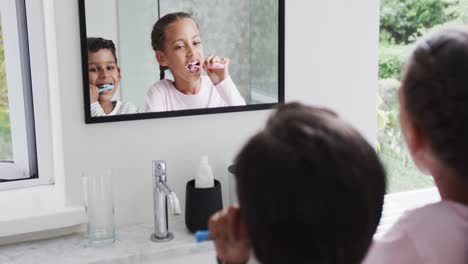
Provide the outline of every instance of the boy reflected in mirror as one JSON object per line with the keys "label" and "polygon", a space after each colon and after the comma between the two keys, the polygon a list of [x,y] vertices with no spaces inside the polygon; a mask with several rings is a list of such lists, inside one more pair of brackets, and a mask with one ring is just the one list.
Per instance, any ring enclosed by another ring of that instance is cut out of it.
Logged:
{"label": "boy reflected in mirror", "polygon": [[116,49],[113,41],[97,37],[90,37],[87,39],[88,57],[89,89],[90,98],[91,116],[94,117],[137,113],[138,111],[137,107],[133,104],[129,102],[125,102],[118,100],[113,100],[114,95],[119,87],[121,76],[120,69],[117,64]]}

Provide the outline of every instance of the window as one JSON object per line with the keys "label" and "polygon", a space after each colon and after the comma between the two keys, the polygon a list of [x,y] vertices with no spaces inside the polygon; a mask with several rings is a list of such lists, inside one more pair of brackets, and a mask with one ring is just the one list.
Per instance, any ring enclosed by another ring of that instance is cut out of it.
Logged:
{"label": "window", "polygon": [[[8,114],[8,123],[3,121],[2,125],[7,127],[11,125],[11,152],[13,156],[1,162],[0,178],[13,175],[18,170],[21,180],[14,180],[0,183],[0,240],[8,243],[34,238],[37,234],[38,238],[52,236],[55,232],[65,233],[72,232],[79,225],[87,221],[84,207],[71,205],[75,203],[67,201],[65,184],[54,184],[55,180],[64,182],[64,176],[60,103],[57,63],[57,43],[55,15],[56,5],[65,1],[31,0],[0,0],[0,13],[5,61],[0,62],[6,66],[5,76],[7,85],[1,91],[8,99],[8,108],[2,107]],[[22,163],[26,169],[21,168],[18,158],[25,157],[28,161]],[[15,150],[22,144],[19,155]],[[32,160],[29,155],[37,153],[36,157]],[[36,151],[30,151],[30,147],[35,147]],[[23,96],[13,96],[21,92]],[[20,125],[20,130],[14,129]],[[24,113],[23,117],[17,113]],[[27,133],[32,130],[36,133]],[[0,145],[2,151],[4,146]],[[5,191],[7,189],[18,189]],[[46,232],[53,229],[53,232]],[[32,108],[32,98],[34,103]]]}
{"label": "window", "polygon": [[397,92],[400,85],[400,72],[407,55],[415,40],[425,34],[447,25],[461,25],[468,19],[468,0],[463,0],[381,0],[380,15],[380,38],[379,61],[378,114],[378,152],[386,168],[389,179],[389,192],[398,192],[429,187],[434,187],[433,178],[421,174],[416,168],[406,148],[399,126],[398,116],[399,106]]}
{"label": "window", "polygon": [[[9,111],[8,98],[8,92],[6,80],[6,75],[5,60],[3,44],[3,37],[1,20],[0,18],[0,83],[0,147],[0,161],[5,162],[13,160],[12,145],[11,140],[11,132]],[[1,18],[1,13],[0,17]]]}
{"label": "window", "polygon": [[25,0],[0,0],[0,16],[1,20],[0,29],[0,61],[1,65],[0,70],[0,189],[5,182],[36,178],[38,177],[37,169],[36,148],[34,124],[34,115],[33,111],[31,82],[26,15]]}

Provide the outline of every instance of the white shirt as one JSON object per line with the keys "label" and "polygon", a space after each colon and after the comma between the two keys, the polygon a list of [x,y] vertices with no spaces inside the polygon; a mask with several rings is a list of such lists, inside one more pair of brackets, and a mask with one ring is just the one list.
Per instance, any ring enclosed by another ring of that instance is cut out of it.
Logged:
{"label": "white shirt", "polygon": [[126,114],[138,113],[138,108],[133,104],[128,102],[114,101],[115,102],[115,106],[113,110],[110,113],[106,114],[103,109],[99,103],[100,102],[95,102],[91,104],[91,115],[92,117],[103,116],[108,116]]}
{"label": "white shirt", "polygon": [[215,86],[211,81],[208,76],[201,76],[201,86],[199,91],[197,94],[191,95],[183,94],[175,88],[171,80],[165,79],[159,81],[151,86],[146,95],[146,112],[171,111],[189,109],[195,109],[215,107],[233,106],[240,105],[246,105],[245,101],[240,94],[236,86],[230,77],[224,80]]}
{"label": "white shirt", "polygon": [[444,263],[451,264],[468,264],[468,206],[463,205],[452,201],[442,201],[437,203],[431,204],[408,212],[381,238],[374,241],[363,264],[397,264],[415,264],[419,263],[430,264],[440,264]]}

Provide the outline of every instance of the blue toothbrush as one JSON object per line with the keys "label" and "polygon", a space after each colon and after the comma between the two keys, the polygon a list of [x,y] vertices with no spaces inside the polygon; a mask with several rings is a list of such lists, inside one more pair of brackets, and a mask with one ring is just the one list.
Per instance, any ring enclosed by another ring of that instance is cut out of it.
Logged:
{"label": "blue toothbrush", "polygon": [[196,241],[200,243],[201,242],[207,241],[211,240],[209,231],[207,230],[198,230],[200,231],[196,231],[194,234]]}
{"label": "blue toothbrush", "polygon": [[[211,238],[210,237],[210,232],[207,230],[199,230],[194,233],[195,238],[198,243],[206,241],[209,241],[213,239]],[[218,264],[222,264],[223,263],[219,257],[217,255],[216,258]]]}
{"label": "blue toothbrush", "polygon": [[111,90],[115,87],[112,85],[107,85],[103,86],[104,87],[98,89],[98,93],[100,93],[110,90]]}

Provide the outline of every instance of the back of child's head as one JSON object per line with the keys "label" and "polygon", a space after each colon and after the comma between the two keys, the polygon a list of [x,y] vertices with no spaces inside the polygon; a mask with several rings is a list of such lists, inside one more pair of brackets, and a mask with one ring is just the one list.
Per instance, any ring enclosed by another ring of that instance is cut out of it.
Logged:
{"label": "back of child's head", "polygon": [[428,141],[435,156],[458,176],[468,181],[468,168],[466,160],[468,145],[468,30],[459,28],[446,28],[428,35],[417,42],[406,65],[403,76],[402,86],[400,91],[402,96],[402,106],[411,120],[420,130],[423,135]]}
{"label": "back of child's head", "polygon": [[280,107],[270,118],[265,128],[250,139],[237,156],[235,171],[239,203],[255,255],[263,264],[282,263],[359,263],[364,258],[380,220],[386,185],[385,173],[374,149],[352,126],[339,118],[330,110],[305,106],[297,103],[289,103]]}
{"label": "back of child's head", "polygon": [[[155,52],[159,50],[160,51],[164,51],[165,47],[166,34],[166,30],[169,25],[179,20],[184,18],[193,19],[191,15],[187,13],[183,12],[177,12],[171,13],[165,15],[157,20],[153,27],[151,35],[151,41],[152,47]],[[160,70],[160,79],[164,79],[164,71],[169,68],[164,66],[159,66]]]}
{"label": "back of child's head", "polygon": [[117,63],[116,48],[114,43],[112,40],[104,39],[100,37],[88,37],[87,40],[87,47],[88,53],[92,53],[97,52],[102,49],[106,49],[110,50],[114,57],[116,65]]}

